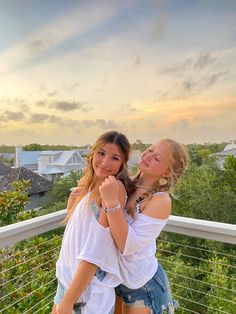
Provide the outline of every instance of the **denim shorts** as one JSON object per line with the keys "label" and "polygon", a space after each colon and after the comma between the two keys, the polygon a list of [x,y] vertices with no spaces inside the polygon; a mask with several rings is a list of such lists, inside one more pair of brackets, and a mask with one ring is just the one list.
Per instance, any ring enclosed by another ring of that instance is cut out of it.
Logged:
{"label": "denim shorts", "polygon": [[[61,301],[63,298],[66,291],[66,288],[62,285],[60,281],[58,281],[58,284],[56,294],[54,298],[54,304],[58,305]],[[81,307],[85,305],[85,303],[79,302],[74,305],[73,312],[71,313],[76,314],[81,314]]]}
{"label": "denim shorts", "polygon": [[122,284],[116,287],[116,294],[121,297],[124,303],[132,307],[147,307],[150,309],[150,313],[155,314],[161,314],[165,309],[165,313],[173,314],[176,307],[178,307],[178,303],[172,299],[169,282],[166,273],[159,262],[157,271],[154,275],[145,285],[140,288],[136,289],[130,289],[123,285]]}
{"label": "denim shorts", "polygon": [[[60,281],[58,281],[57,289],[56,294],[54,298],[54,304],[58,305],[61,301],[63,299],[64,295],[66,292],[66,288],[62,285]],[[81,314],[82,308],[82,307],[86,305],[86,303],[80,302],[79,302],[74,305],[73,312],[71,313],[76,314]],[[115,307],[113,307],[110,312],[109,314],[113,314],[114,312]],[[104,277],[104,275],[102,272],[100,273],[101,277]]]}

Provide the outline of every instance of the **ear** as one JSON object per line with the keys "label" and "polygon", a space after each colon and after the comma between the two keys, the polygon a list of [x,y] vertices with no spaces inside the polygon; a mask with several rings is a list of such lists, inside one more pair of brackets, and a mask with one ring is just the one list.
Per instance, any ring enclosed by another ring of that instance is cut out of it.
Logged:
{"label": "ear", "polygon": [[169,178],[171,175],[171,170],[169,167],[163,174],[164,177]]}

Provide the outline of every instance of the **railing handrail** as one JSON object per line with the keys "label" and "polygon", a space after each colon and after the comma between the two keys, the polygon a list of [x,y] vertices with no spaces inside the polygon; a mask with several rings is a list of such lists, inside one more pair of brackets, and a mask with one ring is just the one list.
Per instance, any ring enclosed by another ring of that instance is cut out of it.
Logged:
{"label": "railing handrail", "polygon": [[[232,244],[236,244],[236,225],[203,220],[171,215],[164,230],[170,232],[196,237],[228,243]],[[66,210],[61,210],[56,212],[13,224],[8,225],[0,228],[0,248],[3,248],[15,243],[57,228],[63,226],[62,222],[66,215]]]}

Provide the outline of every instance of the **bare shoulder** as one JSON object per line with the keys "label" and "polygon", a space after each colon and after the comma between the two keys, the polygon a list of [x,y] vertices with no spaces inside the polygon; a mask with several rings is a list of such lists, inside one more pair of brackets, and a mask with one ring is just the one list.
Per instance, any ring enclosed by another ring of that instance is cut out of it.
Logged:
{"label": "bare shoulder", "polygon": [[171,200],[170,196],[166,193],[161,193],[154,196],[144,204],[144,207],[142,213],[153,218],[160,219],[167,219],[169,216],[171,212]]}

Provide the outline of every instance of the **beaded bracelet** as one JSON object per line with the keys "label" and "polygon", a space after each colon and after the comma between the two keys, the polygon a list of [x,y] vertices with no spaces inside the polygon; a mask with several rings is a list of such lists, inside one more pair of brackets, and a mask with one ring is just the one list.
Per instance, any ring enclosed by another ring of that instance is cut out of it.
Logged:
{"label": "beaded bracelet", "polygon": [[114,212],[118,211],[121,206],[119,202],[115,207],[111,208],[109,208],[103,207],[103,209],[105,213]]}

